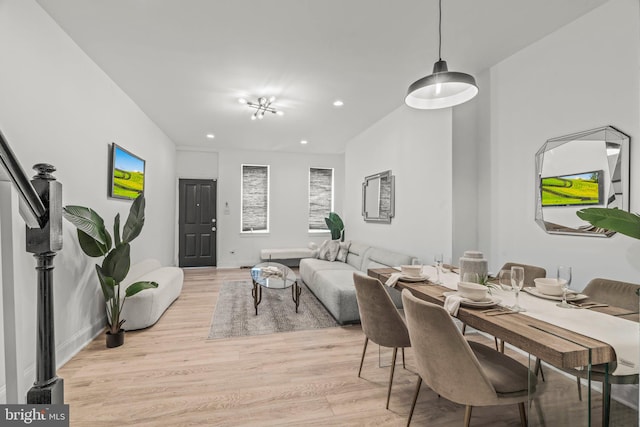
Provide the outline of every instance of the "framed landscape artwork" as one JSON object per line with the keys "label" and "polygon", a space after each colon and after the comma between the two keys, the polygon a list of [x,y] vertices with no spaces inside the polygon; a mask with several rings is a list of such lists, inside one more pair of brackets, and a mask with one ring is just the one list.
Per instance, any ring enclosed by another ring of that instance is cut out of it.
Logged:
{"label": "framed landscape artwork", "polygon": [[114,143],[112,143],[110,158],[110,176],[109,197],[132,200],[138,197],[138,195],[144,192],[145,184],[145,160],[142,159]]}

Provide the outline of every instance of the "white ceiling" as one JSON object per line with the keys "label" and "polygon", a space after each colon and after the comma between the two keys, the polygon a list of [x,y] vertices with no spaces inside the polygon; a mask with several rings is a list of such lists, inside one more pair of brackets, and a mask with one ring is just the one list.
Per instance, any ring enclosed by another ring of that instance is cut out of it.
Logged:
{"label": "white ceiling", "polygon": [[[226,148],[328,153],[343,152],[346,142],[401,105],[409,84],[429,73],[437,57],[437,0],[125,0],[36,0],[71,37],[141,108],[179,147],[197,147],[208,150]],[[443,59],[447,60],[450,70],[478,73],[607,1],[605,0],[443,0]],[[250,121],[252,110],[236,101],[240,97],[254,99],[262,95],[277,97],[275,105],[286,113],[282,117],[270,114],[260,121]],[[342,99],[346,105],[339,109],[332,106],[334,99]],[[215,140],[206,139],[206,133],[215,133]],[[305,147],[298,143],[303,139],[310,141]]]}

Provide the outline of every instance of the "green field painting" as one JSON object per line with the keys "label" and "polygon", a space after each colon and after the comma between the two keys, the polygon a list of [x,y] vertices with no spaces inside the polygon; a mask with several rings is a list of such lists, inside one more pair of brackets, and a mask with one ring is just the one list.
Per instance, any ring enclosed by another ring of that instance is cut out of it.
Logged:
{"label": "green field painting", "polygon": [[112,180],[112,197],[135,199],[144,191],[145,169],[145,162],[140,158],[114,144],[113,157],[114,166]]}
{"label": "green field painting", "polygon": [[113,195],[116,197],[123,197],[135,199],[144,189],[144,174],[141,172],[131,172],[115,169],[113,179]]}
{"label": "green field painting", "polygon": [[598,178],[596,174],[583,174],[574,176],[542,178],[541,183],[542,206],[586,205],[594,205],[599,203],[599,189]]}

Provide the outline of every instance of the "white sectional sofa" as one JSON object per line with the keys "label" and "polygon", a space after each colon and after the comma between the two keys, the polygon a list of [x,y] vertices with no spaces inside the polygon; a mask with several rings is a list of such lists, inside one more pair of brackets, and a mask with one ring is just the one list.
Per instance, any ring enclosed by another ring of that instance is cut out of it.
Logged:
{"label": "white sectional sofa", "polygon": [[[360,321],[353,279],[353,272],[360,272],[367,275],[367,269],[391,267],[406,264],[411,264],[412,256],[406,255],[375,247],[355,241],[350,244],[346,262],[330,261],[313,258],[305,258],[300,261],[299,273],[302,280],[340,324],[355,323]],[[392,288],[387,288],[397,307],[402,307],[400,292]]]}
{"label": "white sectional sofa", "polygon": [[120,286],[121,295],[123,295],[130,284],[140,281],[154,281],[158,283],[158,288],[144,290],[131,297],[127,298],[120,318],[126,320],[123,325],[124,330],[134,330],[149,327],[156,323],[165,311],[180,294],[183,284],[184,275],[182,269],[177,267],[162,267],[159,261],[154,259],[147,259],[131,266],[127,276]]}

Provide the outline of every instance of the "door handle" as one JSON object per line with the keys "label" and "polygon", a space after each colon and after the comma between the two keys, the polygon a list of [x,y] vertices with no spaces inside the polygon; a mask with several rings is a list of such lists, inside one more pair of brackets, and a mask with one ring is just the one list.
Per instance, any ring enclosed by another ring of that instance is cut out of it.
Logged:
{"label": "door handle", "polygon": [[216,231],[216,227],[212,227],[211,230],[212,231]]}

